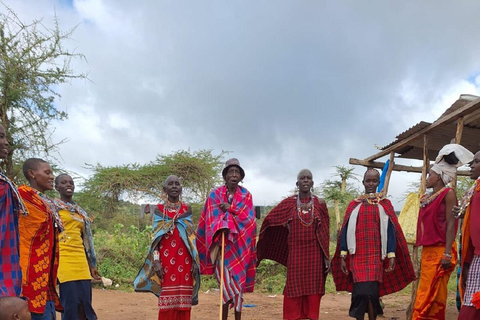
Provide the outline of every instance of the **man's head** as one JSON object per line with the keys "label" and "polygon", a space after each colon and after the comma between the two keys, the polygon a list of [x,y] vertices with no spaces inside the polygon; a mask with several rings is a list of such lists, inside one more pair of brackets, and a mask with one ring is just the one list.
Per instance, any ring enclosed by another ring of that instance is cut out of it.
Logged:
{"label": "man's head", "polygon": [[0,320],[31,320],[31,315],[28,308],[28,302],[18,297],[0,297]]}
{"label": "man's head", "polygon": [[296,185],[298,189],[301,194],[308,194],[313,186],[314,185],[312,172],[308,169],[302,169],[297,175],[297,180]]}
{"label": "man's head", "polygon": [[480,177],[480,151],[478,151],[474,156],[474,158],[471,164],[470,165],[470,175],[471,179],[476,179]]}

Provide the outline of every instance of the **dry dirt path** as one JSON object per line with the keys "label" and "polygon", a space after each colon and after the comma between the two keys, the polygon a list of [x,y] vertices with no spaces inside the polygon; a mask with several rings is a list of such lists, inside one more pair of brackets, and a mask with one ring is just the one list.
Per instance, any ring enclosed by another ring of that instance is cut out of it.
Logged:
{"label": "dry dirt path", "polygon": [[[156,320],[158,316],[156,305],[156,298],[153,294],[141,293],[130,293],[112,290],[93,289],[94,307],[100,320]],[[266,294],[260,293],[245,294],[245,304],[257,305],[254,307],[244,307],[242,314],[242,320],[282,320],[282,306],[283,296],[270,297]],[[352,320],[347,314],[351,296],[346,293],[339,294],[328,294],[323,297],[320,310],[320,319],[345,320]],[[218,320],[219,296],[218,292],[213,291],[208,293],[200,293],[199,299],[200,304],[192,308],[192,320]],[[384,317],[378,320],[396,318],[400,320],[405,319],[405,310],[410,299],[410,295],[393,295],[382,298],[386,305]],[[458,314],[453,304],[454,296],[451,292],[449,299],[449,303],[446,320],[456,320]],[[234,319],[232,310],[229,319]]]}

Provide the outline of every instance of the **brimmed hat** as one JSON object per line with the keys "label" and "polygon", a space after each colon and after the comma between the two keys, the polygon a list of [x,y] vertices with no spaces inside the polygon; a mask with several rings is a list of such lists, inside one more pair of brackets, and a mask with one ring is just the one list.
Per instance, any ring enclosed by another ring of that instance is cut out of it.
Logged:
{"label": "brimmed hat", "polygon": [[243,169],[240,165],[239,160],[235,158],[232,158],[226,161],[224,169],[222,171],[222,175],[224,179],[228,170],[231,166],[236,166],[239,168],[241,175],[241,179],[243,180],[245,173]]}

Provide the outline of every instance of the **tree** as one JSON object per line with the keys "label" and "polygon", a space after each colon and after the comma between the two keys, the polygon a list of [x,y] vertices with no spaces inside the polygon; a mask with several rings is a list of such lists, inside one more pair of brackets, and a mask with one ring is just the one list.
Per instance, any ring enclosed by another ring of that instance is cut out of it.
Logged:
{"label": "tree", "polygon": [[336,227],[337,232],[341,228],[340,206],[344,205],[352,199],[358,194],[358,190],[354,186],[350,184],[348,180],[353,179],[358,181],[357,174],[353,173],[354,169],[353,167],[337,166],[333,166],[336,168],[336,172],[334,176],[339,178],[339,180],[326,180],[322,185],[322,189],[320,192],[325,199],[325,200],[333,203],[335,215]]}
{"label": "tree", "polygon": [[[13,178],[18,172],[14,171],[15,157],[25,158],[31,155],[49,155],[62,141],[54,143],[51,138],[52,132],[49,126],[52,120],[63,120],[67,118],[67,113],[58,109],[55,104],[56,99],[61,97],[57,90],[57,86],[75,78],[86,78],[85,74],[75,73],[70,66],[71,60],[76,58],[85,59],[82,54],[69,51],[63,47],[64,42],[70,38],[76,28],[63,32],[59,29],[59,22],[55,17],[53,29],[46,27],[41,20],[35,20],[29,24],[22,22],[15,12],[2,3],[7,13],[0,13],[0,120],[5,129],[10,147],[8,155],[4,164],[7,175]],[[14,156],[15,150],[19,153]]]}
{"label": "tree", "polygon": [[113,217],[124,200],[135,201],[139,199],[157,201],[163,198],[163,184],[166,178],[172,174],[179,176],[182,183],[184,198],[190,202],[203,202],[213,188],[222,181],[221,174],[223,163],[222,159],[226,152],[221,152],[217,155],[213,155],[211,150],[192,151],[188,150],[180,150],[168,155],[158,155],[156,160],[144,165],[132,164],[110,167],[105,167],[98,164],[90,167],[93,171],[93,175],[84,182],[83,197],[89,197],[92,207],[103,208],[101,214],[107,217]]}

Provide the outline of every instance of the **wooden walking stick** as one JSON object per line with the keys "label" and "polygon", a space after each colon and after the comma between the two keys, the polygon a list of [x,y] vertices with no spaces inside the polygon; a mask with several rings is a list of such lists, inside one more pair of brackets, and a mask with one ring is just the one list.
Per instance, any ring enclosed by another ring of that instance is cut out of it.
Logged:
{"label": "wooden walking stick", "polygon": [[219,320],[222,320],[223,306],[223,292],[224,274],[224,259],[225,247],[224,249],[225,240],[224,238],[225,234],[226,233],[222,232],[222,237],[221,252],[220,271],[220,307]]}

